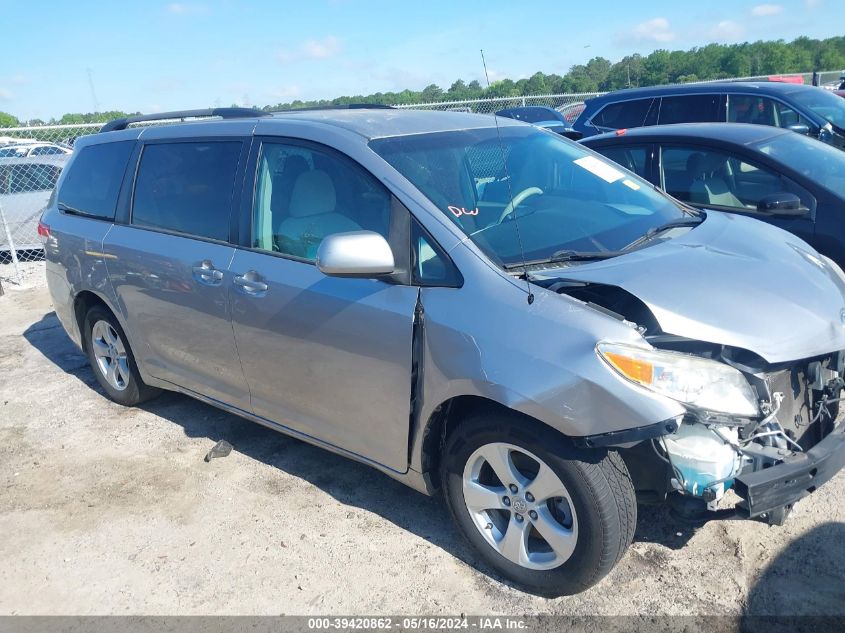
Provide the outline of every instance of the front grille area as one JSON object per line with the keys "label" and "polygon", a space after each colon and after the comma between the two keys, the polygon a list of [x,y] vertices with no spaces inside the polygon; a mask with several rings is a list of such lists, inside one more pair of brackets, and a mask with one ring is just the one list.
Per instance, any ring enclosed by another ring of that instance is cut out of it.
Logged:
{"label": "front grille area", "polygon": [[[766,380],[771,394],[778,392],[784,394],[780,409],[776,417],[789,437],[795,441],[806,451],[822,440],[833,429],[833,421],[838,413],[838,404],[826,404],[829,414],[817,416],[821,400],[826,392],[813,390],[807,375],[808,366],[796,366],[767,374]],[[830,363],[827,360],[821,362],[826,366]]]}

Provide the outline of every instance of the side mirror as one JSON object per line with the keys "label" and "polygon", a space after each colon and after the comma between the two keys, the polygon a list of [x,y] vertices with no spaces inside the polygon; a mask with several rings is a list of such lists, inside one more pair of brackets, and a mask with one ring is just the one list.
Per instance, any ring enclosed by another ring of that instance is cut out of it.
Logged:
{"label": "side mirror", "polygon": [[786,192],[782,192],[762,197],[757,204],[757,211],[773,215],[790,216],[802,216],[808,213],[809,209],[803,206],[799,197],[792,193]]}
{"label": "side mirror", "polygon": [[800,134],[809,135],[810,133],[810,128],[806,124],[802,124],[798,123],[800,124],[795,124],[787,126],[787,129]]}
{"label": "side mirror", "polygon": [[317,250],[316,267],[327,276],[346,277],[373,278],[394,273],[395,264],[391,248],[383,235],[370,231],[358,231],[330,235],[324,238]]}

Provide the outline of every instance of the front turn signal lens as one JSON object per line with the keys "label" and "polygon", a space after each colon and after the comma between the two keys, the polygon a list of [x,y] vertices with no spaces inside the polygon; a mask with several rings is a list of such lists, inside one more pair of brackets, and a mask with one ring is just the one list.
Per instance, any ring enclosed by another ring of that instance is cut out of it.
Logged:
{"label": "front turn signal lens", "polygon": [[611,365],[627,378],[635,382],[646,385],[652,384],[654,376],[654,367],[652,363],[620,354],[607,351],[604,355]]}

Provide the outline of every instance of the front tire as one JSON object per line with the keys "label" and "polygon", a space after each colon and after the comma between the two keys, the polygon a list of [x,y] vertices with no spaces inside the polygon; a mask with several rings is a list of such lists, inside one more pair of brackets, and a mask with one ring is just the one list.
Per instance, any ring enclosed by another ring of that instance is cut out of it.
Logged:
{"label": "front tire", "polygon": [[87,312],[84,322],[85,346],[88,359],[97,380],[110,399],[125,406],[134,406],[152,398],[161,392],[157,389],[146,385],[142,380],[124,332],[112,313],[105,306],[95,305]]}
{"label": "front tire", "polygon": [[489,565],[502,575],[533,593],[550,597],[579,593],[597,583],[614,567],[632,541],[636,520],[636,502],[633,486],[625,464],[617,452],[578,450],[563,435],[533,420],[518,415],[489,412],[476,414],[462,422],[447,438],[441,469],[444,494],[454,520],[463,534]]}

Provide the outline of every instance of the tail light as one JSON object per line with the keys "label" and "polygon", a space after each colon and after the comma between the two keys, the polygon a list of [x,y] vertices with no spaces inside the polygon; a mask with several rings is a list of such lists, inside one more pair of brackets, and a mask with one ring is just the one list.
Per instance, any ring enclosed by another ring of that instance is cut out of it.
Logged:
{"label": "tail light", "polygon": [[46,242],[50,235],[50,227],[40,219],[37,228],[37,233],[42,242]]}

